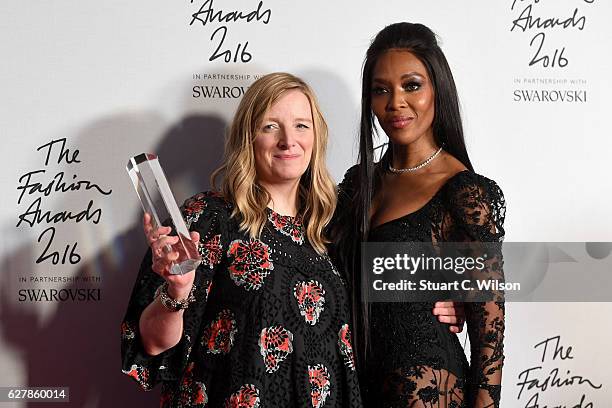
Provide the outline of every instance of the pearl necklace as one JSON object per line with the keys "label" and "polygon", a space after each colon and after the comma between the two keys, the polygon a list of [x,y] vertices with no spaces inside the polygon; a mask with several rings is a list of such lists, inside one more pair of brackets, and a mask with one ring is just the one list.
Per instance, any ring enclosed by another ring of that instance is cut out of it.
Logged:
{"label": "pearl necklace", "polygon": [[389,171],[396,174],[400,174],[408,172],[413,172],[422,168],[426,166],[434,160],[439,154],[442,150],[443,150],[441,146],[439,149],[423,162],[413,167],[397,169],[389,165]]}

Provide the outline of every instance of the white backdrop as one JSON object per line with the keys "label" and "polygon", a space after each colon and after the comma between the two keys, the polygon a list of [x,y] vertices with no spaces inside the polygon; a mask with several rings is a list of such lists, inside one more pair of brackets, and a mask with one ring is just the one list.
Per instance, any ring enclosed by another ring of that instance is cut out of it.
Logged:
{"label": "white backdrop", "polygon": [[[337,181],[356,158],[361,63],[372,36],[387,24],[400,21],[423,22],[438,34],[458,85],[469,152],[477,171],[497,181],[504,191],[508,207],[506,227],[508,241],[612,241],[612,218],[609,213],[612,190],[608,163],[612,143],[606,123],[609,118],[612,62],[610,54],[612,3],[597,0],[413,1],[389,0],[377,5],[370,1],[290,2],[275,0],[125,1],[88,2],[70,0],[33,3],[8,0],[1,3],[0,50],[2,160],[0,210],[2,280],[0,284],[0,386],[70,386],[72,406],[97,407],[157,404],[156,392],[142,393],[119,370],[119,325],[145,245],[139,225],[140,209],[124,167],[129,156],[145,151],[158,152],[179,201],[207,186],[208,175],[218,164],[224,132],[243,89],[259,75],[274,71],[288,71],[303,77],[315,88],[331,130],[330,167]],[[568,406],[608,407],[612,405],[609,344],[611,305],[605,303],[509,304],[502,407]],[[37,191],[33,184],[42,183],[42,190],[61,172],[65,183],[82,182],[78,191]],[[32,295],[68,288],[85,299],[32,299]],[[63,210],[82,215],[80,221],[51,219]],[[559,351],[551,339],[544,357],[538,343],[560,335]],[[539,379],[540,388],[519,385],[529,368],[528,379]],[[541,384],[557,368],[560,381]],[[53,141],[48,163],[45,145]],[[589,379],[599,390],[580,380]],[[246,18],[234,21],[239,11]]]}

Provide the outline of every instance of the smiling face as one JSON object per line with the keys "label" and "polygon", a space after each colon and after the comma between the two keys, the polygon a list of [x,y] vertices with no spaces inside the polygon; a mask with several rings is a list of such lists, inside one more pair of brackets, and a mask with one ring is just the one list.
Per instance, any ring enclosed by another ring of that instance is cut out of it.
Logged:
{"label": "smiling face", "polygon": [[432,124],[435,112],[434,95],[434,89],[424,64],[412,53],[404,49],[391,49],[382,54],[378,59],[373,70],[371,90],[371,107],[381,126],[391,141],[398,145],[407,145],[424,137],[433,142],[433,135]]}
{"label": "smiling face", "polygon": [[264,115],[256,130],[256,135],[253,142],[256,169],[258,181],[263,184],[277,184],[298,181],[307,169],[311,159],[315,135],[311,108],[309,100],[303,92],[295,88],[284,92]]}

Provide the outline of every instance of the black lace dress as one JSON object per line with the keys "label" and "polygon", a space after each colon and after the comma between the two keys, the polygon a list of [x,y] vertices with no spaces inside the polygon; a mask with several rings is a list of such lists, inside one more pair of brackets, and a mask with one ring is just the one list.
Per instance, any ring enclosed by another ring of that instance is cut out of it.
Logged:
{"label": "black lace dress", "polygon": [[[370,350],[363,369],[363,390],[365,406],[378,407],[428,407],[469,408],[498,407],[501,387],[501,369],[503,364],[504,302],[492,302],[465,303],[467,324],[471,347],[471,360],[469,364],[457,336],[449,331],[447,324],[440,323],[432,312],[434,303],[371,303],[369,308]],[[504,232],[505,201],[502,192],[495,182],[470,171],[462,171],[449,179],[426,205],[414,212],[375,227],[370,231],[369,242],[462,242],[466,241],[501,242]],[[356,168],[351,168],[340,186],[340,205],[354,199]],[[487,260],[488,274],[502,278],[501,252]]]}
{"label": "black lace dress", "polygon": [[208,193],[201,193],[186,201],[182,211],[190,229],[200,232],[199,250],[204,260],[197,270],[194,284],[196,300],[184,313],[184,333],[178,345],[154,358],[144,352],[138,330],[138,321],[143,310],[153,300],[156,289],[164,280],[152,271],[150,251],[144,258],[122,327],[122,347],[123,371],[147,390],[162,382],[162,407],[242,407],[360,407],[361,403],[350,335],[348,298],[345,282],[331,263],[329,257],[318,255],[307,241],[300,217],[282,216],[270,210],[260,239],[252,239],[239,230],[237,221],[230,217],[232,206],[221,198]]}

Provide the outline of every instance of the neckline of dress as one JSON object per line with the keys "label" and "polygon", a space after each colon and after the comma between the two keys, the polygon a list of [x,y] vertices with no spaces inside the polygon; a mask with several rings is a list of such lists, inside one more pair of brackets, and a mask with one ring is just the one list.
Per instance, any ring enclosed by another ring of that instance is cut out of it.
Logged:
{"label": "neckline of dress", "polygon": [[414,215],[420,212],[430,205],[435,199],[447,186],[451,181],[456,178],[460,175],[466,173],[471,173],[470,169],[465,169],[456,173],[452,176],[448,178],[429,200],[419,208],[413,211],[390,220],[369,229],[372,231],[382,227],[388,224],[396,222],[404,219]]}
{"label": "neckline of dress", "polygon": [[284,215],[279,213],[275,211],[269,207],[266,207],[266,209],[269,213],[274,215],[278,217],[293,220],[300,220],[301,218],[301,216],[299,214],[295,216],[288,215]]}

